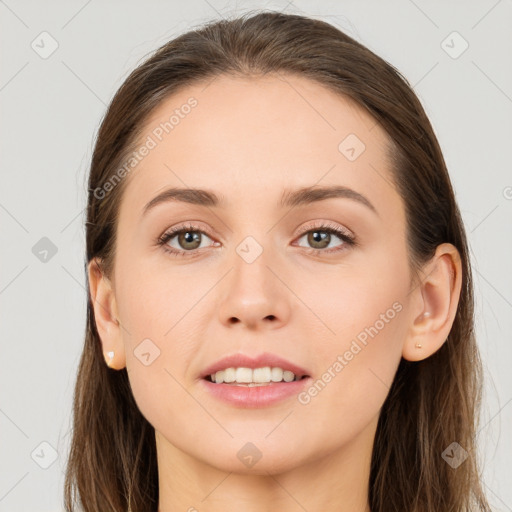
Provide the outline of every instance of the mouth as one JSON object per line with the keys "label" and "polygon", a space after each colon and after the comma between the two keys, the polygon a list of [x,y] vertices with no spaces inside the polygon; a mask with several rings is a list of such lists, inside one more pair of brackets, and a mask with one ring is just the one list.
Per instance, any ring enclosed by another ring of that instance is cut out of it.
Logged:
{"label": "mouth", "polygon": [[242,409],[255,408],[263,408],[279,404],[286,400],[291,400],[297,397],[312,381],[310,375],[296,369],[297,373],[275,366],[268,366],[251,368],[247,367],[229,367],[203,376],[200,380],[204,385],[204,390],[216,399],[230,406]]}
{"label": "mouth", "polygon": [[270,386],[274,384],[296,382],[311,377],[307,370],[275,354],[265,353],[255,357],[251,357],[242,353],[237,353],[226,357],[214,363],[205,369],[200,376],[202,379],[214,384],[223,384],[227,385],[249,387]]}

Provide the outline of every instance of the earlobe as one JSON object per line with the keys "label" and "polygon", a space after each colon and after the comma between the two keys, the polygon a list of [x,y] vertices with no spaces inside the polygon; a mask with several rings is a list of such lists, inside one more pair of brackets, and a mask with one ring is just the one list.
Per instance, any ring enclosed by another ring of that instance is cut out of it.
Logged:
{"label": "earlobe", "polygon": [[453,325],[459,301],[462,282],[462,272],[460,256],[458,250],[451,244],[445,243],[438,246],[433,257],[424,268],[423,277],[419,285],[415,288],[411,322],[403,348],[402,355],[404,359],[411,361],[419,361],[427,358],[438,350],[445,342]]}
{"label": "earlobe", "polygon": [[121,327],[118,318],[117,308],[115,296],[111,281],[102,273],[100,262],[95,258],[88,263],[88,277],[89,283],[91,304],[94,311],[94,315],[96,326],[102,345],[106,363],[110,368],[117,369],[121,369],[125,367],[125,361],[124,348],[121,333]]}

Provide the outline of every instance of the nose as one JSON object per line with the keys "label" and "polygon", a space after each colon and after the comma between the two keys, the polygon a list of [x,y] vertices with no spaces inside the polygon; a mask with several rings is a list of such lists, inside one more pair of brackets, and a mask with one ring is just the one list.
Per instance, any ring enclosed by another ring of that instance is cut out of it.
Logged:
{"label": "nose", "polygon": [[289,321],[291,310],[290,298],[291,293],[279,276],[279,271],[269,265],[270,261],[265,257],[265,250],[255,261],[248,263],[237,255],[234,260],[234,265],[226,279],[221,294],[219,312],[221,323],[227,327],[231,327],[236,324],[251,330],[274,329],[281,327]]}

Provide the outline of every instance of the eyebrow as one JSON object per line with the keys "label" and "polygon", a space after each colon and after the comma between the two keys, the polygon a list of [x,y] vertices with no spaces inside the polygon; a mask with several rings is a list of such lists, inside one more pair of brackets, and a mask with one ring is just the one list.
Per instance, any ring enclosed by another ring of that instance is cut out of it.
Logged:
{"label": "eyebrow", "polygon": [[[296,207],[314,203],[331,198],[347,198],[358,202],[366,207],[378,215],[376,208],[373,205],[366,197],[352,189],[342,186],[324,186],[322,187],[306,187],[295,190],[285,189],[282,195],[280,203],[280,207]],[[194,188],[169,188],[159,194],[147,203],[143,209],[143,215],[158,205],[164,203],[172,201],[181,202],[207,207],[220,207],[224,206],[224,198],[219,196],[210,190]]]}
{"label": "eyebrow", "polygon": [[378,215],[376,208],[373,205],[366,197],[352,189],[342,186],[326,186],[322,187],[306,187],[296,190],[285,189],[280,203],[282,207],[295,207],[313,203],[332,198],[345,198],[357,201],[365,206]]}
{"label": "eyebrow", "polygon": [[171,201],[181,202],[208,207],[220,206],[223,202],[213,191],[190,188],[168,188],[147,203],[143,209],[143,215],[144,215],[159,204]]}

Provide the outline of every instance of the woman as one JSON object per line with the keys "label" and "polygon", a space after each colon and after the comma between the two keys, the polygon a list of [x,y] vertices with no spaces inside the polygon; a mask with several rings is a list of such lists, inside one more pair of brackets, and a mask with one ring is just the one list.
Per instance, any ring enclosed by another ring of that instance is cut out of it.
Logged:
{"label": "woman", "polygon": [[114,97],[100,128],[90,170],[87,227],[87,274],[90,296],[86,336],[75,392],[73,436],[66,477],[65,499],[67,511],[76,510],[74,500],[86,511],[268,510],[433,512],[490,510],[479,481],[475,437],[481,389],[481,366],[473,330],[473,291],[465,232],[441,150],[423,108],[407,82],[393,67],[330,24],[296,15],[263,12],[211,23],[168,42],[129,76]]}

